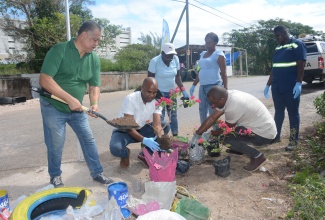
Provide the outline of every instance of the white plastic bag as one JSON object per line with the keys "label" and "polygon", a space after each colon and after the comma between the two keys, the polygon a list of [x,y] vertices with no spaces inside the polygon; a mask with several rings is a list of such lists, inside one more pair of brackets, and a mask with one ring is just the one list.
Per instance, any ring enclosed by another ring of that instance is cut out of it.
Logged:
{"label": "white plastic bag", "polygon": [[138,216],[143,215],[150,212],[155,211],[160,209],[160,205],[158,201],[154,201],[148,202],[147,203],[140,199],[134,198],[130,195],[127,202],[128,209],[134,214]]}
{"label": "white plastic bag", "polygon": [[146,214],[138,217],[137,220],[186,220],[186,219],[177,213],[173,212],[172,212],[168,210],[160,209],[162,210],[153,211]]}
{"label": "white plastic bag", "polygon": [[159,202],[161,209],[165,209],[170,210],[173,202],[175,198],[176,190],[176,181],[170,182],[158,182],[150,181],[145,183],[145,192],[142,196],[142,200],[145,202],[150,202],[155,200]]}
{"label": "white plastic bag", "polygon": [[116,201],[113,196],[111,198],[107,204],[105,208],[102,220],[120,220],[124,219],[124,218]]}
{"label": "white plastic bag", "polygon": [[203,162],[204,161],[205,149],[201,146],[196,144],[196,145],[190,147],[189,154],[189,160],[192,165],[199,164]]}

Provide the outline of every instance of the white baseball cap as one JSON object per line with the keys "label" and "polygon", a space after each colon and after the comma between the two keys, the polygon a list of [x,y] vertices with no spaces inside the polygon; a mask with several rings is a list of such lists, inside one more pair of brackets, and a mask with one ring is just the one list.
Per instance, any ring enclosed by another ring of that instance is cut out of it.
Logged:
{"label": "white baseball cap", "polygon": [[163,50],[166,55],[173,54],[175,54],[176,56],[177,52],[176,53],[175,48],[173,44],[171,43],[165,43],[162,47],[162,52]]}

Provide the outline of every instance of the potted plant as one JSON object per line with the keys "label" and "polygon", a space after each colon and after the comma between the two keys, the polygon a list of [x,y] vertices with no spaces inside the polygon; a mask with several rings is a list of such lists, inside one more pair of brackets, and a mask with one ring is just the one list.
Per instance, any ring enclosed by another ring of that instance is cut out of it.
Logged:
{"label": "potted plant", "polygon": [[[226,122],[222,120],[218,120],[217,123],[217,127],[218,125],[220,135],[216,136],[215,136],[212,134],[211,133],[211,137],[215,137],[213,139],[215,139],[221,147],[225,146],[226,147],[231,147],[227,144],[224,144],[224,141],[227,135],[235,135],[235,128],[233,127],[229,127],[227,123]],[[213,165],[215,169],[215,174],[222,177],[226,177],[230,175],[230,160],[231,160],[230,156],[229,156],[222,158],[213,162]]]}
{"label": "potted plant", "polygon": [[207,153],[210,157],[216,157],[220,156],[221,153],[220,153],[222,149],[220,148],[218,139],[211,136],[209,137],[213,137],[206,140],[205,140],[202,138],[201,137],[198,141],[198,144],[206,149]]}
{"label": "potted plant", "polygon": [[[183,86],[181,90],[177,87],[176,88],[171,90],[170,93],[170,98],[162,97],[158,99],[155,105],[157,108],[160,107],[165,107],[169,105],[170,109],[175,110],[182,107],[183,106],[190,107],[194,105],[195,104],[200,102],[201,101],[194,96],[192,96],[188,99],[182,99],[182,103],[178,105],[173,100],[177,99],[177,97],[182,95],[182,91],[186,89]],[[164,135],[160,137],[158,135],[156,140],[159,144],[161,149],[166,150],[173,150],[172,147],[172,138],[167,135]],[[151,124],[149,120],[148,119],[147,124]],[[156,131],[157,135],[160,132]],[[169,119],[171,118],[169,114]],[[170,113],[171,115],[171,111],[170,110]],[[169,123],[171,122],[170,120]]]}

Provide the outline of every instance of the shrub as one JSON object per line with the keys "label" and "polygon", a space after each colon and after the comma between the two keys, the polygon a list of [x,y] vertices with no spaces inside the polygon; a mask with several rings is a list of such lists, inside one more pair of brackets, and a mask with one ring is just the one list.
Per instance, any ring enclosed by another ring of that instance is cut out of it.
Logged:
{"label": "shrub", "polygon": [[119,65],[117,63],[110,61],[112,60],[104,59],[100,59],[101,65],[101,72],[119,71]]}
{"label": "shrub", "polygon": [[323,92],[323,94],[316,98],[313,103],[314,103],[315,106],[318,114],[320,114],[324,119],[325,117],[325,92]]}

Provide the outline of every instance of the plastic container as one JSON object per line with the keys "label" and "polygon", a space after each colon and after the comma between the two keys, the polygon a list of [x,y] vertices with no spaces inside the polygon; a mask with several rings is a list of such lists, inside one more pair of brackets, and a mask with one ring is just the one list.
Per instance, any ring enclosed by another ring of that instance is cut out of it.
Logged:
{"label": "plastic container", "polygon": [[126,183],[124,182],[116,182],[107,186],[108,190],[109,199],[113,196],[117,202],[118,206],[121,208],[125,208],[127,204],[128,196],[128,187]]}
{"label": "plastic container", "polygon": [[0,210],[2,210],[4,208],[10,211],[9,200],[9,199],[8,195],[7,190],[0,190]]}

